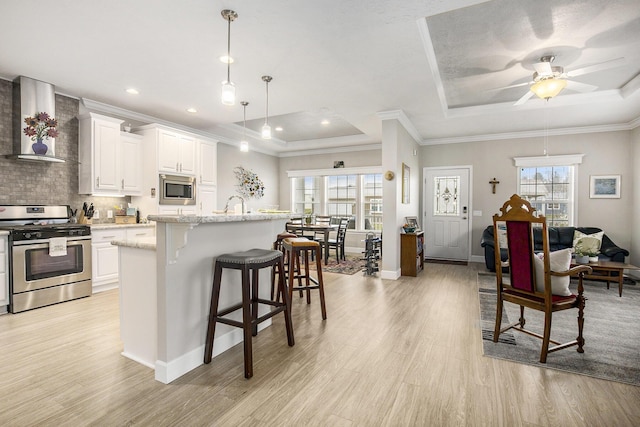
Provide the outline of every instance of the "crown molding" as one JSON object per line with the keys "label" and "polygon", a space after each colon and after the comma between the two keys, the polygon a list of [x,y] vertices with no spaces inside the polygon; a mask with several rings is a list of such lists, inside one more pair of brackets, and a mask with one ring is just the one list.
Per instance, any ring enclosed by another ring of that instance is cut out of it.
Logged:
{"label": "crown molding", "polygon": [[392,110],[388,111],[377,112],[376,115],[382,120],[398,120],[400,123],[414,140],[420,145],[421,138],[419,133],[413,124],[402,110]]}
{"label": "crown molding", "polygon": [[367,144],[351,146],[336,147],[332,148],[307,150],[289,151],[280,153],[276,156],[283,158],[288,157],[294,157],[310,155],[317,155],[337,153],[354,152],[360,151],[381,150],[383,145],[380,143],[376,143],[374,144]]}
{"label": "crown molding", "polygon": [[604,125],[566,128],[528,131],[514,132],[468,136],[437,138],[425,139],[419,144],[424,146],[472,142],[490,141],[499,140],[527,138],[535,138],[547,136],[555,136],[607,132],[632,130],[640,125],[640,117],[627,123]]}

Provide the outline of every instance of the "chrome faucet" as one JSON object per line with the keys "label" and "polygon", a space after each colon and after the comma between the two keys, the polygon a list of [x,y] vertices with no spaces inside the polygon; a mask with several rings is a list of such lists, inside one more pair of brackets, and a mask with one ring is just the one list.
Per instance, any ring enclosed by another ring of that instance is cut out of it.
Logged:
{"label": "chrome faucet", "polygon": [[233,195],[227,199],[227,202],[224,209],[224,213],[227,214],[228,212],[229,207],[229,203],[233,198],[237,198],[240,199],[242,206],[242,214],[246,213],[245,212],[245,203],[244,199],[241,196]]}

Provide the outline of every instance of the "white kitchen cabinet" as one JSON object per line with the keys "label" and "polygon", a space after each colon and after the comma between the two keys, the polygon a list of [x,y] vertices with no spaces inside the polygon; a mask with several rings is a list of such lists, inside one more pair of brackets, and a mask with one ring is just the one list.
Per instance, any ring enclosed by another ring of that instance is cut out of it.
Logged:
{"label": "white kitchen cabinet", "polygon": [[160,205],[158,209],[158,214],[163,215],[197,215],[197,207],[192,205],[188,206],[178,206]]}
{"label": "white kitchen cabinet", "polygon": [[121,135],[121,152],[122,156],[121,191],[127,195],[137,195],[142,194],[142,137],[138,135],[123,132]]}
{"label": "white kitchen cabinet", "polygon": [[214,210],[216,210],[217,190],[216,186],[208,186],[200,185],[197,190],[197,203],[199,214],[203,216],[207,216],[212,215]]}
{"label": "white kitchen cabinet", "polygon": [[8,265],[8,236],[4,235],[0,237],[0,313],[6,313],[9,302],[9,288]]}
{"label": "white kitchen cabinet", "polygon": [[98,230],[92,230],[92,277],[93,293],[99,292],[117,287],[119,278],[118,263],[118,247],[111,245],[111,241],[116,240],[124,240],[126,233],[124,228],[113,227],[113,228]]}
{"label": "white kitchen cabinet", "polygon": [[198,184],[201,186],[217,186],[217,143],[212,141],[198,140]]}
{"label": "white kitchen cabinet", "polygon": [[128,195],[141,195],[141,162],[142,138],[136,135],[126,134],[121,135],[120,128],[121,120],[92,113],[80,117],[79,132],[79,194]]}
{"label": "white kitchen cabinet", "polygon": [[119,281],[119,250],[118,246],[111,245],[111,241],[116,240],[128,240],[136,238],[153,236],[156,228],[147,226],[133,227],[124,227],[112,226],[105,229],[92,229],[92,277],[93,293],[101,292],[118,287]]}
{"label": "white kitchen cabinet", "polygon": [[175,173],[189,175],[195,175],[196,171],[195,163],[196,153],[196,149],[195,138],[190,136],[162,129],[160,129],[158,135],[158,172]]}

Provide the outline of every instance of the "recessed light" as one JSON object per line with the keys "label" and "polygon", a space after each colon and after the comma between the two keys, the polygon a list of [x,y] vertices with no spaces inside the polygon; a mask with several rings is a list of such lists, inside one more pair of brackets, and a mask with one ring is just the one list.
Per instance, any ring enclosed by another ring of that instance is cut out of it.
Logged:
{"label": "recessed light", "polygon": [[129,88],[125,90],[127,91],[126,92],[130,94],[136,95],[139,94],[138,90],[137,90],[133,88]]}
{"label": "recessed light", "polygon": [[234,61],[233,57],[230,57],[226,55],[222,55],[224,56],[220,56],[219,59],[220,61],[226,64],[229,63],[229,64],[234,63]]}
{"label": "recessed light", "polygon": [[275,131],[280,132],[284,131],[283,130],[283,128],[279,126],[277,127],[275,127]]}
{"label": "recessed light", "polygon": [[330,121],[326,119],[325,119],[321,121],[321,124],[325,126],[329,125],[330,123]]}
{"label": "recessed light", "polygon": [[190,113],[197,113],[197,110],[194,108],[188,108],[186,111]]}

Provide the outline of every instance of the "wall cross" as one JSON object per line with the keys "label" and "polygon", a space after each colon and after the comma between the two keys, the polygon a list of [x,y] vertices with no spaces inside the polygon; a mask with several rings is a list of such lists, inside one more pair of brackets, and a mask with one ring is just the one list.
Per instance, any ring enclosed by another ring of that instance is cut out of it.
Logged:
{"label": "wall cross", "polygon": [[496,192],[496,185],[500,183],[501,182],[497,181],[495,177],[488,183],[492,185],[492,193],[495,194]]}

